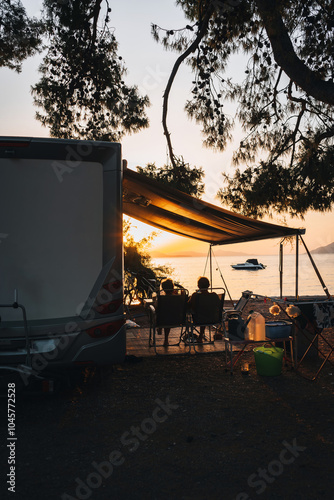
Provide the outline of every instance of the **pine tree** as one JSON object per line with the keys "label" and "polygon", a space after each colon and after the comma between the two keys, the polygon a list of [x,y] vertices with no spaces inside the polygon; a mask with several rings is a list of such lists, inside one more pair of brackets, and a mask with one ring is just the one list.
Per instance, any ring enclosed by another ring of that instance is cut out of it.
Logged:
{"label": "pine tree", "polygon": [[[325,211],[332,207],[334,200],[333,140],[334,132],[333,110],[334,98],[333,71],[334,36],[333,7],[331,0],[316,1],[310,0],[177,0],[190,23],[182,29],[163,29],[153,24],[153,36],[167,48],[180,53],[172,72],[165,93],[163,119],[170,155],[174,155],[167,124],[167,108],[170,89],[180,64],[185,61],[191,66],[194,76],[190,98],[186,104],[188,115],[201,125],[207,147],[224,150],[233,137],[234,125],[240,124],[246,136],[234,154],[233,163],[244,168],[237,169],[234,177],[223,176],[227,185],[219,190],[220,201],[248,215],[261,216],[275,211],[301,215],[310,209]],[[244,78],[241,82],[232,79],[234,63],[244,66]],[[236,115],[231,116],[223,110],[227,101],[236,103]]]}

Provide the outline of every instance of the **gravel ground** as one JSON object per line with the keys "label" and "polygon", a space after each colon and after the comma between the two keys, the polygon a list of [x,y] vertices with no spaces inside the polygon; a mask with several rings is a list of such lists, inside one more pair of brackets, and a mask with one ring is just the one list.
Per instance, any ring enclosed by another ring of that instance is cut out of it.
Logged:
{"label": "gravel ground", "polygon": [[253,355],[249,352],[250,372],[247,377],[237,370],[234,376],[224,370],[223,354],[144,358],[140,361],[130,358],[124,364],[98,372],[85,372],[72,387],[61,390],[53,396],[16,394],[15,494],[8,491],[8,481],[10,448],[7,440],[7,398],[1,398],[1,498],[45,500],[66,499],[126,500],[249,499],[333,499],[332,467],[333,447],[333,382],[332,367],[328,363],[316,381],[310,382],[288,368],[278,377],[261,377],[256,372]]}

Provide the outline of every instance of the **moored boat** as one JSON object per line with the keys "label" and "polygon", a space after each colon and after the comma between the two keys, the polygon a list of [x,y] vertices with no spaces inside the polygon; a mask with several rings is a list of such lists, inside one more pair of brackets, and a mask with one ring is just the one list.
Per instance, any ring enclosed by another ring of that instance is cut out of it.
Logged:
{"label": "moored boat", "polygon": [[235,264],[234,264],[230,266],[234,269],[241,270],[254,270],[265,269],[266,266],[264,264],[260,263],[259,263],[257,259],[247,259],[245,263]]}

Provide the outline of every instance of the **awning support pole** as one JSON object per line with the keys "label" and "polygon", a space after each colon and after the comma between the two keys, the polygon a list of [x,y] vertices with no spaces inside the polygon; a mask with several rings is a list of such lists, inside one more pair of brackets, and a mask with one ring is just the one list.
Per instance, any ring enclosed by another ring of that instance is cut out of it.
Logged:
{"label": "awning support pole", "polygon": [[280,243],[279,260],[279,264],[280,282],[280,297],[282,300],[283,290],[283,248],[284,238]]}
{"label": "awning support pole", "polygon": [[300,237],[302,242],[304,246],[312,265],[323,288],[324,291],[327,296],[328,299],[331,299],[331,296],[326,285],[325,284],[315,263],[301,235]]}
{"label": "awning support pole", "polygon": [[299,292],[298,288],[298,284],[299,274],[298,276],[299,268],[299,234],[296,234],[296,265],[295,263],[296,268],[295,285],[295,297],[297,301]]}
{"label": "awning support pole", "polygon": [[231,296],[228,288],[223,275],[222,274],[221,270],[218,263],[216,256],[212,253],[214,256],[216,261],[217,269],[218,270],[226,291],[228,295],[230,300],[232,301],[232,297]]}
{"label": "awning support pole", "polygon": [[212,245],[210,244],[209,254],[210,262],[210,276],[211,292],[213,287],[212,278]]}

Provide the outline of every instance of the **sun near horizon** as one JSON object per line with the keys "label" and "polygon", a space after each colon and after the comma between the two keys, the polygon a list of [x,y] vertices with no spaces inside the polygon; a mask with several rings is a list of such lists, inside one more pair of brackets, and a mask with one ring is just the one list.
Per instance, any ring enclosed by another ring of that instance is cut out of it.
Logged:
{"label": "sun near horizon", "polygon": [[[155,258],[204,255],[208,254],[209,244],[190,238],[182,237],[166,231],[163,231],[154,227],[131,218],[128,219],[131,221],[131,233],[136,241],[140,240],[153,232],[158,233],[150,245],[149,252]],[[320,247],[328,245],[334,241],[334,214],[330,213],[319,213],[311,212],[306,215],[304,220],[287,218],[287,225],[291,227],[306,227],[306,233],[304,239],[309,249],[313,250]],[[251,256],[264,255],[273,255],[278,253],[280,237],[277,239],[272,239],[241,243],[229,244],[215,247],[215,254],[219,255],[247,255]],[[285,249],[285,253],[295,253],[294,245],[288,244]],[[276,223],[280,222],[270,221]]]}
{"label": "sun near horizon", "polygon": [[[135,241],[139,241],[155,231],[157,235],[150,244],[148,251],[153,258],[164,258],[202,256],[207,255],[209,248],[209,244],[205,242],[194,240],[196,239],[179,236],[169,232],[160,230],[154,227],[131,218],[129,218],[131,222],[131,233]],[[258,255],[266,255],[277,254],[280,239],[272,239],[270,240],[263,240],[256,242],[251,242],[239,243],[216,246],[214,252],[217,255],[224,255],[228,256],[239,255],[247,255],[251,256]],[[289,245],[287,252],[291,249]]]}

